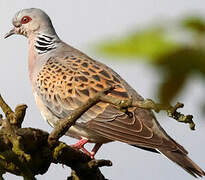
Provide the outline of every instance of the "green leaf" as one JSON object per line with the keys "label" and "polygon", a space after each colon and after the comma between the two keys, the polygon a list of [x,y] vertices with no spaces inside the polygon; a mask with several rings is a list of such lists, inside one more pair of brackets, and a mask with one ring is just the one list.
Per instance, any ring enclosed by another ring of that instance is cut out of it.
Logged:
{"label": "green leaf", "polygon": [[148,61],[154,61],[159,57],[165,54],[175,50],[179,47],[178,43],[172,41],[166,37],[164,29],[162,27],[158,27],[156,28],[152,28],[143,30],[124,37],[124,38],[117,39],[112,41],[108,40],[100,44],[97,50],[98,50],[98,52],[104,53],[108,55],[114,56],[122,58],[134,58],[136,59],[140,57],[141,58]]}

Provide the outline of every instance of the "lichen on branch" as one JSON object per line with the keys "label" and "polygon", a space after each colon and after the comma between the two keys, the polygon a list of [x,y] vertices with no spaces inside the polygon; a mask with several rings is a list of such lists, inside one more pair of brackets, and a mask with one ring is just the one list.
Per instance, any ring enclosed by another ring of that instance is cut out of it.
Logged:
{"label": "lichen on branch", "polygon": [[[59,164],[59,163],[70,167],[75,173],[75,177],[80,177],[80,180],[105,180],[105,178],[99,169],[99,167],[106,166],[110,166],[113,164],[108,160],[91,160],[91,158],[82,152],[74,149],[62,142],[55,140],[55,144],[49,144],[49,133],[39,129],[29,128],[20,128],[24,118],[27,106],[25,105],[18,105],[13,112],[0,95],[0,105],[5,115],[5,120],[1,114],[0,117],[0,124],[2,127],[0,130],[0,179],[3,179],[3,174],[7,172],[20,176],[24,177],[25,180],[36,180],[35,175],[42,174],[46,173],[51,163]],[[61,133],[63,129],[59,129],[60,135],[64,135]]]}
{"label": "lichen on branch", "polygon": [[164,105],[155,103],[151,100],[147,100],[133,101],[132,99],[124,100],[108,96],[106,95],[115,88],[114,87],[110,87],[98,93],[94,97],[89,99],[86,103],[75,111],[68,117],[60,120],[57,125],[50,134],[40,129],[28,128],[22,128],[21,126],[25,116],[27,107],[26,105],[18,105],[14,111],[9,107],[0,95],[0,106],[5,115],[5,119],[1,114],[0,117],[0,160],[0,179],[3,179],[2,175],[7,172],[24,177],[24,179],[34,180],[36,175],[46,173],[51,163],[66,165],[72,169],[72,179],[77,180],[105,180],[105,178],[98,167],[109,166],[113,164],[108,160],[93,160],[88,156],[82,152],[74,149],[59,140],[68,130],[84,112],[100,101],[102,101],[113,104],[123,112],[128,113],[129,111],[129,107],[134,107],[150,109],[156,112],[163,110],[167,111],[168,115],[180,122],[189,123],[191,128],[194,129],[194,125],[191,114],[186,116],[178,112],[178,108],[182,108],[184,104],[178,103],[173,107],[169,105]]}

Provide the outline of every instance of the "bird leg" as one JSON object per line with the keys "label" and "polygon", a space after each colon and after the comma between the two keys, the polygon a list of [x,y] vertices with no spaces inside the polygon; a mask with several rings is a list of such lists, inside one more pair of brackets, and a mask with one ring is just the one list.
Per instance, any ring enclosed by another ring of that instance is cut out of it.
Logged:
{"label": "bird leg", "polygon": [[86,154],[89,156],[91,156],[90,152],[87,151],[84,147],[84,146],[88,141],[88,139],[84,138],[80,139],[76,144],[70,145],[72,148],[77,148],[75,149],[81,150]]}
{"label": "bird leg", "polygon": [[95,155],[102,145],[102,143],[96,143],[91,152],[88,151],[84,146],[88,141],[88,139],[84,138],[80,139],[76,144],[70,145],[72,148],[77,148],[75,149],[81,150],[86,154],[92,158],[90,159],[94,159],[94,157]]}
{"label": "bird leg", "polygon": [[102,143],[96,143],[92,150],[90,154],[91,154],[91,157],[93,160],[95,155],[102,145]]}
{"label": "bird leg", "polygon": [[84,138],[80,139],[76,144],[74,144],[70,146],[74,148],[81,149],[83,146],[84,148],[84,145],[89,141],[87,140],[89,139]]}

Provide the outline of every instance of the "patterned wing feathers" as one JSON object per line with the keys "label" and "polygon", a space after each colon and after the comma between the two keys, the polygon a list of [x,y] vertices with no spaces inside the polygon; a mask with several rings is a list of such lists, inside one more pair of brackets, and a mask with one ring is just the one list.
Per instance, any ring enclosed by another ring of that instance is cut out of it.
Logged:
{"label": "patterned wing feathers", "polygon": [[[54,58],[50,58],[39,73],[36,82],[36,86],[40,95],[45,102],[50,106],[51,102],[52,104],[54,109],[59,115],[59,109],[63,109],[60,112],[65,111],[73,111],[87,101],[89,97],[94,97],[95,93],[101,91],[106,88],[112,85],[116,85],[116,88],[110,95],[117,97],[124,98],[128,98],[128,94],[125,89],[120,83],[120,80],[112,75],[108,70],[104,69],[104,66],[101,64],[85,57],[80,57],[70,56],[63,59]],[[100,113],[105,110],[105,109],[108,104],[102,103],[94,108],[96,109],[92,111],[88,111],[89,116],[98,110],[98,113]],[[99,106],[102,109],[99,112]]]}
{"label": "patterned wing feathers", "polygon": [[[112,86],[116,88],[107,96],[113,96],[122,99],[126,99],[131,97],[124,82],[116,73],[111,71],[108,67],[85,56],[76,56],[72,55],[64,58],[50,58],[38,74],[36,84],[38,95],[41,96],[48,109],[58,117],[66,117],[74,110],[82,105],[87,101],[89,97],[93,97],[95,93],[101,91],[105,88]],[[122,141],[134,145],[142,145],[145,147],[151,147],[153,148],[162,147],[170,149],[175,149],[178,147],[174,141],[170,141],[168,136],[158,125],[155,120],[153,115],[150,111],[137,108],[131,109],[133,115],[129,116],[120,111],[114,106],[104,102],[100,102],[85,112],[77,122],[90,128],[97,133],[109,139]]]}

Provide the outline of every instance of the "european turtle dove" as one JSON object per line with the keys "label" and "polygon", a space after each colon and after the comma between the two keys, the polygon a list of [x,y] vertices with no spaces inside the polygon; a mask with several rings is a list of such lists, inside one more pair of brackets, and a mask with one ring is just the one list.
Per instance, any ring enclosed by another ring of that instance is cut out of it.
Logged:
{"label": "european turtle dove", "polygon": [[[67,117],[80,106],[87,101],[89,97],[93,97],[95,93],[111,86],[116,87],[107,96],[123,99],[127,99],[132,97],[135,100],[143,100],[143,98],[125,81],[115,72],[112,69],[101,63],[92,59],[83,53],[63,42],[57,35],[50,19],[46,13],[39,9],[32,8],[30,9],[24,9],[16,13],[13,19],[14,28],[5,36],[5,38],[15,34],[20,34],[26,36],[29,40],[29,74],[34,95],[38,106],[43,116],[47,121],[53,127],[58,123],[59,119]],[[93,106],[78,119],[75,125],[70,128],[67,135],[81,140],[74,146],[88,153],[83,146],[88,142],[92,142],[96,144],[93,150],[89,155],[93,157],[102,144],[116,140],[147,150],[155,152],[160,152],[176,163],[192,175],[196,177],[205,175],[205,172],[201,169],[187,156],[188,152],[180,145],[173,140],[162,128],[153,115],[152,111],[140,108],[133,108],[129,110],[132,115],[128,115],[122,112],[116,107],[108,103],[100,102]]]}

